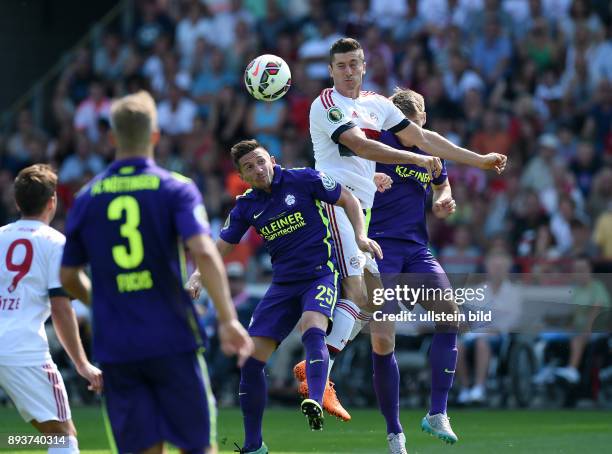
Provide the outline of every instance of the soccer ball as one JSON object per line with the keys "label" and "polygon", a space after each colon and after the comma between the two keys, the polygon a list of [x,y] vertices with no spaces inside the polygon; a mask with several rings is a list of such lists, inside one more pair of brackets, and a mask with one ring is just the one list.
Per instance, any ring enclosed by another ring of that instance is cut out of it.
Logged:
{"label": "soccer ball", "polygon": [[258,57],[249,63],[244,72],[244,81],[248,92],[256,99],[270,102],[278,100],[286,94],[291,85],[291,73],[288,64],[281,58],[277,56],[269,54],[265,54]]}

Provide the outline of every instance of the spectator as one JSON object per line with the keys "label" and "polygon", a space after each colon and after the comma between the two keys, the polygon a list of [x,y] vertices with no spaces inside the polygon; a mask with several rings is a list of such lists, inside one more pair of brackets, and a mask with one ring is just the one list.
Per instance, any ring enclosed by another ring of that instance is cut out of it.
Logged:
{"label": "spectator", "polygon": [[502,35],[501,26],[498,19],[494,16],[489,16],[486,21],[484,36],[476,40],[472,49],[472,64],[484,79],[486,84],[490,87],[499,79],[505,75],[511,55],[511,44],[508,38]]}
{"label": "spectator", "polygon": [[123,45],[119,34],[114,31],[108,31],[103,38],[103,46],[96,51],[94,55],[94,72],[100,77],[106,80],[118,80],[124,73],[130,54],[129,48]]}
{"label": "spectator", "polygon": [[478,74],[474,71],[468,68],[468,62],[459,52],[453,52],[450,56],[450,63],[449,68],[444,74],[444,84],[446,92],[451,100],[455,102],[462,102],[464,95],[470,90],[482,91],[484,88],[484,83]]}
{"label": "spectator", "polygon": [[612,167],[605,167],[599,171],[594,178],[588,202],[588,213],[591,219],[597,219],[607,208],[610,200],[612,200]]}
{"label": "spectator", "polygon": [[440,255],[441,264],[448,274],[465,274],[474,273],[478,270],[480,251],[473,245],[471,235],[469,229],[465,226],[457,226],[454,231],[452,244],[443,248]]}
{"label": "spectator", "polygon": [[260,36],[264,49],[270,49],[274,48],[277,35],[288,28],[289,24],[278,4],[276,0],[266,0],[265,5],[265,16],[257,21],[256,25],[258,35]]}
{"label": "spectator", "polygon": [[222,150],[229,150],[233,144],[235,137],[241,137],[245,136],[243,121],[246,114],[246,102],[244,97],[238,89],[231,85],[225,84],[219,91],[218,96],[214,97],[208,119],[208,126],[213,135],[217,138]]}
{"label": "spectator", "polygon": [[530,191],[515,199],[515,206],[513,210],[513,216],[514,220],[511,232],[511,237],[513,242],[514,254],[522,257],[529,256],[532,254],[534,244],[539,227],[543,225],[548,225],[549,219],[541,205],[537,193]]}
{"label": "spectator", "polygon": [[88,181],[84,178],[88,175],[95,175],[101,172],[105,167],[105,163],[101,157],[93,153],[91,145],[87,135],[80,133],[76,137],[76,148],[74,153],[67,157],[61,166],[58,175],[60,183],[69,185],[74,188],[79,188],[83,182]]}
{"label": "spectator", "polygon": [[270,154],[277,159],[281,159],[281,146],[280,137],[287,115],[286,102],[282,99],[275,102],[253,102],[248,110],[246,129],[249,135],[253,137],[266,148]]}
{"label": "spectator", "polygon": [[592,336],[593,325],[597,317],[602,311],[611,307],[610,296],[604,284],[599,280],[594,278],[590,261],[587,257],[581,256],[574,261],[573,272],[574,285],[571,291],[571,303],[575,307],[571,314],[565,317],[548,317],[552,321],[562,322],[563,328],[569,331],[570,354],[567,365],[563,367],[547,368],[542,369],[534,378],[534,383],[543,384],[552,381],[555,376],[562,378],[570,384],[575,385],[579,383],[581,379],[580,369],[584,352]]}
{"label": "spectator", "polygon": [[583,27],[593,34],[600,32],[603,29],[601,21],[597,14],[592,9],[589,1],[585,0],[573,0],[568,16],[564,17],[560,22],[560,28],[567,42],[569,43],[573,41],[577,27]]}
{"label": "spectator", "polygon": [[46,142],[46,134],[41,130],[34,126],[31,112],[28,110],[20,110],[17,120],[17,130],[9,137],[7,145],[7,152],[2,163],[2,165],[8,168],[13,172],[16,173],[22,168],[26,166],[28,162],[32,162],[32,152],[30,148],[31,140],[36,140]]}
{"label": "spectator", "polygon": [[158,37],[164,34],[173,34],[173,25],[169,17],[163,11],[159,3],[155,0],[146,0],[139,2],[141,14],[137,15],[137,23],[134,34],[136,43],[141,50],[145,51],[149,51],[153,46]]}
{"label": "spectator", "polygon": [[588,197],[593,181],[595,175],[601,167],[601,162],[595,154],[592,144],[585,142],[581,142],[578,146],[576,156],[570,163],[570,168],[576,179],[577,184],[582,193],[586,197]]}
{"label": "spectator", "polygon": [[164,100],[159,104],[158,113],[158,121],[160,129],[165,133],[172,136],[189,133],[193,127],[194,120],[197,114],[197,105],[189,98],[185,96],[183,91],[175,84],[170,84],[168,98]]}
{"label": "spectator", "polygon": [[386,30],[387,29],[391,30],[400,22],[402,17],[404,17],[407,11],[407,0],[371,0],[370,3],[369,14],[373,17],[376,24],[381,28]]}
{"label": "spectator", "polygon": [[593,238],[594,243],[598,246],[602,258],[608,262],[612,262],[612,235],[609,233],[612,232],[612,201],[608,200],[608,206],[606,211],[602,212],[596,220],[594,229]]}
{"label": "spectator", "polygon": [[212,38],[215,45],[224,50],[229,50],[235,44],[237,37],[235,32],[238,23],[242,22],[249,28],[253,28],[255,21],[253,16],[243,5],[243,0],[230,0],[228,9],[215,14],[213,18],[215,34]]}
{"label": "spectator", "polygon": [[553,186],[554,182],[551,168],[559,142],[558,138],[552,134],[544,134],[538,139],[539,147],[538,154],[531,158],[521,177],[521,186],[532,189],[539,192],[549,187]]}
{"label": "spectator", "polygon": [[602,80],[597,87],[594,98],[594,105],[587,118],[583,131],[584,136],[594,141],[595,149],[598,154],[602,153],[606,144],[610,144],[610,136],[612,133],[612,81]]}
{"label": "spectator", "polygon": [[299,47],[298,54],[299,59],[305,63],[306,67],[306,73],[308,77],[315,79],[325,80],[329,78],[328,68],[329,54],[329,49],[332,43],[336,41],[340,36],[335,30],[333,24],[330,19],[326,19],[317,24],[317,31],[316,35],[307,40]]}
{"label": "spectator", "polygon": [[202,71],[196,76],[191,88],[191,95],[194,101],[198,102],[198,112],[202,117],[207,118],[212,104],[216,96],[223,88],[236,82],[234,76],[226,69],[224,55],[218,48],[211,49],[210,61]]}
{"label": "spectator", "polygon": [[[493,352],[499,354],[501,344],[508,341],[508,334],[520,329],[519,323],[521,316],[521,295],[519,287],[511,282],[509,273],[512,267],[512,257],[503,252],[495,252],[488,255],[485,262],[487,278],[482,287],[484,291],[484,299],[482,304],[474,305],[473,309],[491,311],[492,322],[485,329],[467,333],[462,335],[458,346],[457,378],[461,388],[458,398],[458,403],[464,405],[472,403],[484,403],[486,399],[486,381],[488,377],[490,360]],[[473,349],[473,368],[467,360],[467,349]]]}
{"label": "spectator", "polygon": [[100,138],[98,123],[99,119],[104,119],[108,121],[110,118],[110,99],[106,96],[104,84],[101,80],[96,78],[91,80],[89,87],[89,92],[88,97],[79,104],[76,111],[74,119],[74,126],[77,131],[85,133],[91,142],[96,143]]}
{"label": "spectator", "polygon": [[158,165],[173,172],[184,174],[186,170],[186,164],[177,154],[172,140],[169,136],[162,134],[155,149],[155,160]]}
{"label": "spectator", "polygon": [[196,46],[196,41],[201,38],[208,42],[212,42],[215,36],[216,32],[214,25],[214,20],[206,5],[197,0],[191,0],[185,5],[186,11],[183,17],[178,23],[176,29],[175,40],[177,44],[178,51],[181,57],[181,68],[191,68]]}
{"label": "spectator", "polygon": [[469,148],[474,150],[483,154],[494,152],[501,153],[507,155],[509,154],[511,142],[510,137],[506,130],[503,128],[502,121],[499,114],[492,110],[488,110],[484,112],[482,130],[478,131],[473,137]]}
{"label": "spectator", "polygon": [[553,66],[558,59],[558,55],[560,50],[558,44],[553,38],[552,33],[547,22],[543,17],[535,21],[527,37],[521,50],[522,56],[535,62],[537,72],[541,72]]}
{"label": "spectator", "polygon": [[365,0],[350,0],[350,9],[347,15],[344,25],[344,35],[359,39],[364,35],[366,31],[374,22],[374,18],[368,10],[368,2]]}

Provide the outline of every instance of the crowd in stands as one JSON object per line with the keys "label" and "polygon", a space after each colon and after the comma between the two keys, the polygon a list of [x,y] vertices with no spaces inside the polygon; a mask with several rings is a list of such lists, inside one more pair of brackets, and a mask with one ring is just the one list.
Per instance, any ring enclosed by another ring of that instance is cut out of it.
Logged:
{"label": "crowd in stands", "polygon": [[[498,152],[508,155],[508,167],[502,176],[451,163],[447,166],[458,211],[446,221],[429,218],[431,246],[449,273],[481,272],[484,257],[493,250],[502,250],[514,257],[514,271],[570,271],[573,257],[589,256],[598,271],[612,270],[612,6],[605,0],[134,0],[135,19],[129,33],[108,26],[99,45],[79,48],[55,83],[46,124],[36,124],[27,108],[17,114],[12,130],[0,137],[0,225],[17,217],[10,187],[17,171],[34,162],[51,162],[59,171],[61,204],[54,225],[61,230],[75,191],[113,159],[113,147],[108,138],[111,98],[145,88],[156,97],[161,138],[156,150],[157,163],[193,179],[203,194],[214,232],[218,232],[237,195],[247,189],[230,163],[229,148],[239,139],[255,137],[285,167],[314,165],[308,126],[309,105],[330,82],[327,69],[329,45],[342,35],[359,39],[364,49],[367,65],[364,88],[389,96],[397,86],[413,89],[425,96],[428,126],[455,143],[481,153]],[[241,78],[248,62],[263,52],[279,55],[291,66],[292,86],[285,98],[270,104],[249,98]],[[249,280],[270,270],[258,238],[251,234],[230,260],[247,265],[254,259],[260,266],[246,267]]]}
{"label": "crowd in stands", "polygon": [[[142,88],[152,91],[158,103],[159,123],[163,136],[156,150],[158,163],[194,179],[203,193],[212,222],[218,229],[237,195],[245,189],[228,159],[230,145],[245,137],[256,137],[285,167],[312,165],[312,150],[308,132],[308,114],[311,101],[329,84],[327,69],[328,47],[340,36],[358,37],[365,50],[367,65],[364,88],[389,96],[397,86],[413,89],[425,95],[429,127],[461,145],[483,153],[495,151],[509,155],[509,167],[502,177],[451,163],[449,171],[458,210],[449,222],[430,221],[431,243],[450,272],[471,272],[481,268],[481,257],[492,247],[504,248],[517,258],[519,269],[527,272],[534,266],[563,267],[563,259],[584,253],[602,262],[612,260],[612,62],[612,27],[608,2],[581,0],[460,0],[353,0],[349,1],[295,0],[136,0],[137,18],[129,35],[108,27],[98,48],[84,47],[78,50],[55,84],[49,124],[35,125],[27,108],[18,114],[13,130],[0,141],[2,203],[0,207],[0,221],[4,223],[16,216],[9,188],[16,171],[29,163],[47,161],[58,167],[63,207],[56,222],[60,228],[74,191],[112,160],[113,148],[106,135],[111,98]],[[272,104],[250,100],[242,84],[242,73],[248,61],[263,52],[281,55],[291,66],[294,84],[286,97]],[[238,259],[245,261],[260,248],[255,237],[245,247]]]}
{"label": "crowd in stands", "polygon": [[[311,101],[329,84],[327,65],[329,45],[344,34],[361,40],[368,64],[364,88],[389,96],[397,86],[414,89],[426,97],[429,127],[461,145],[482,153],[495,151],[508,154],[509,166],[502,177],[451,163],[449,171],[458,210],[448,222],[429,222],[432,245],[449,271],[468,272],[480,269],[482,256],[493,247],[504,248],[516,257],[520,271],[529,271],[535,266],[554,267],[576,254],[586,254],[602,262],[612,260],[612,48],[612,20],[608,2],[581,0],[344,0],[138,0],[136,19],[129,35],[108,27],[98,48],[84,47],[78,50],[55,84],[49,124],[35,125],[27,108],[18,114],[13,130],[1,137],[0,222],[6,223],[16,215],[9,188],[16,171],[30,163],[45,161],[55,164],[60,174],[62,207],[56,222],[60,229],[74,192],[113,158],[113,148],[107,136],[110,101],[113,97],[142,88],[150,90],[157,100],[162,138],[156,150],[158,163],[194,179],[203,193],[212,222],[218,229],[237,195],[246,189],[231,165],[228,150],[236,140],[255,136],[285,167],[312,165],[312,149],[308,132],[308,114]],[[247,63],[262,52],[280,55],[290,64],[294,84],[286,97],[272,104],[250,100],[242,84],[242,72]],[[261,247],[255,237],[247,243],[238,260],[245,261]]]}

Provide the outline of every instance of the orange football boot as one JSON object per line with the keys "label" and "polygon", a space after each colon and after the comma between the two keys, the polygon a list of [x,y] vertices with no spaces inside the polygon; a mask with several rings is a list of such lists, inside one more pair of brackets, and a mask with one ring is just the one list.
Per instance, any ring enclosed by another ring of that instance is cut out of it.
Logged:
{"label": "orange football boot", "polygon": [[[325,389],[323,399],[323,409],[331,415],[336,417],[345,422],[350,421],[351,420],[351,416],[341,404],[337,396],[334,383],[328,380]],[[308,396],[308,385],[306,380],[305,365],[305,361],[302,361],[295,366],[293,370],[294,375],[299,382],[298,388],[298,392],[302,397],[307,398]],[[303,376],[303,380],[299,378]]]}

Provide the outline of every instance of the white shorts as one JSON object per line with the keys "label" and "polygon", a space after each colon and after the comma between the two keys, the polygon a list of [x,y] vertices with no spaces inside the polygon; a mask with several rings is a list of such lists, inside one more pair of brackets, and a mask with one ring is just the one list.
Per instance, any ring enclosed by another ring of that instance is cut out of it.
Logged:
{"label": "white shorts", "polygon": [[333,205],[325,204],[327,214],[330,221],[330,228],[336,251],[337,264],[340,272],[341,277],[345,277],[358,275],[362,275],[364,267],[373,274],[379,274],[378,266],[369,253],[363,253],[359,248],[356,242],[354,230],[343,208]]}
{"label": "white shorts", "polygon": [[51,361],[42,366],[12,366],[0,365],[0,386],[4,389],[15,405],[20,414],[27,423],[33,420],[40,422],[55,420],[63,422],[71,419],[71,413],[63,380],[55,364]]}

